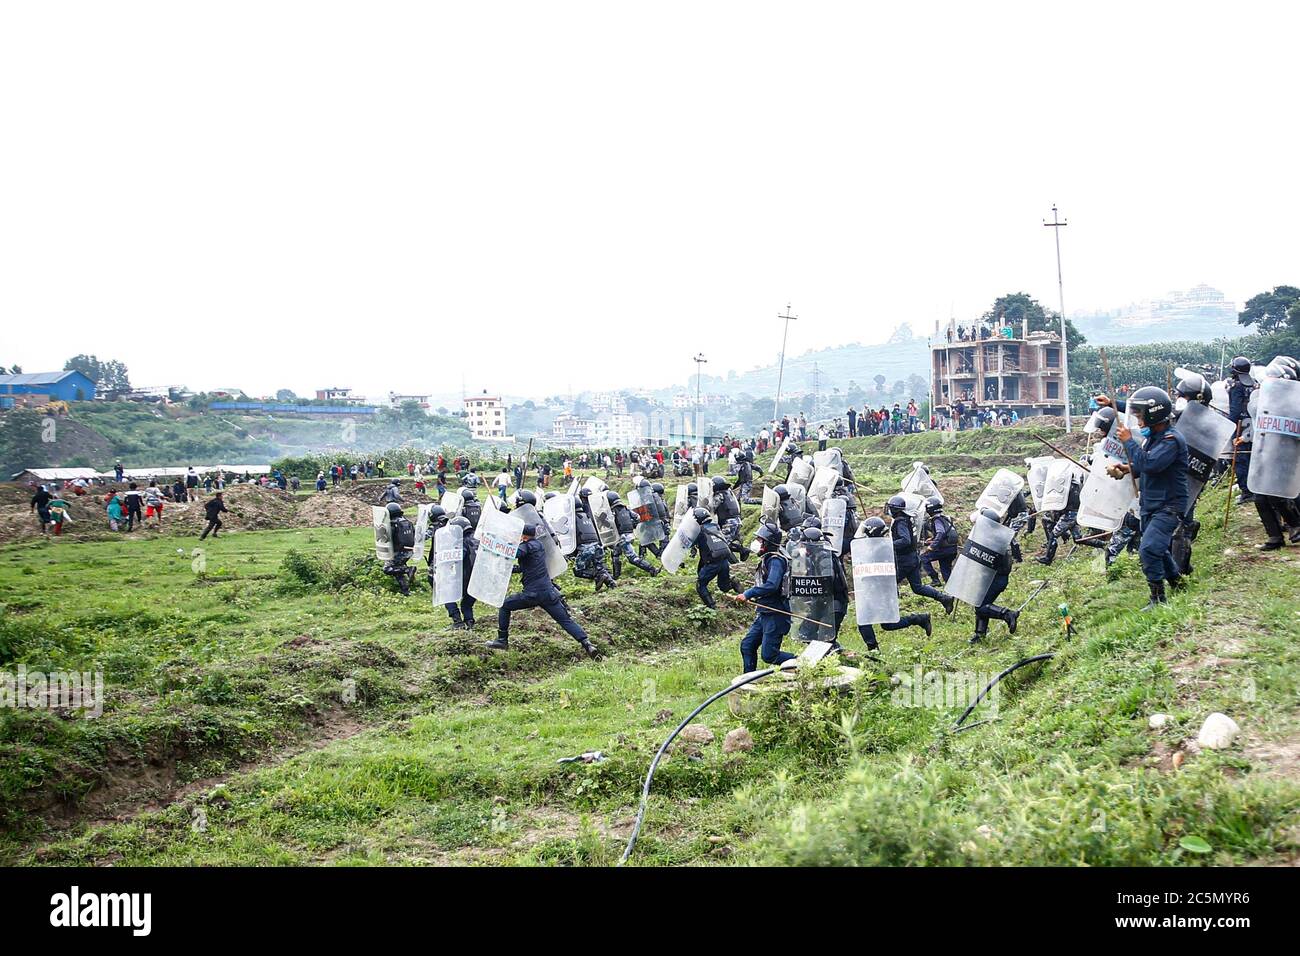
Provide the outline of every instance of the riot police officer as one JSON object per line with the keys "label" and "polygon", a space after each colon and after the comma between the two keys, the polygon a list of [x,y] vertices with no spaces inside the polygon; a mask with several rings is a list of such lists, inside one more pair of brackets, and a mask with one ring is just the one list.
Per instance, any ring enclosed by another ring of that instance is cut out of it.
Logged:
{"label": "riot police officer", "polygon": [[452,622],[453,629],[472,630],[475,625],[474,610],[476,600],[468,590],[477,553],[478,543],[468,520],[463,515],[458,515],[447,523],[462,528],[461,598],[459,604],[452,602],[446,603],[444,607]]}
{"label": "riot police officer", "polygon": [[760,647],[762,660],[769,665],[776,666],[796,656],[781,649],[782,639],[790,630],[788,581],[789,573],[789,560],[780,548],[782,532],[774,526],[764,523],[757,529],[756,540],[759,550],[759,561],[755,585],[741,594],[732,595],[737,602],[750,601],[762,605],[756,612],[754,621],[740,643],[743,670],[748,673],[757,670]]}
{"label": "riot police officer", "polygon": [[1077,471],[1072,470],[1069,477],[1070,483],[1065,507],[1058,512],[1049,512],[1043,516],[1043,525],[1046,541],[1044,552],[1035,559],[1041,564],[1048,566],[1052,565],[1060,541],[1069,536],[1077,543],[1082,536],[1077,523],[1082,481]]}
{"label": "riot police officer", "polygon": [[[900,616],[898,622],[885,622],[880,625],[882,630],[889,631],[901,630],[912,626],[923,628],[927,636],[933,635],[931,614],[925,613],[914,613]],[[884,537],[888,529],[886,522],[878,516],[873,516],[864,520],[858,527],[856,533],[856,537]],[[868,651],[878,651],[879,645],[872,624],[858,624],[858,630]],[[838,634],[838,626],[843,614],[837,620],[836,634]],[[951,561],[947,570],[951,571]],[[845,584],[847,591],[847,580]]]}
{"label": "riot police officer", "polygon": [[393,577],[403,595],[409,597],[411,584],[416,570],[408,564],[414,555],[415,537],[415,528],[413,523],[404,516],[401,506],[393,501],[387,505],[394,553],[393,557],[384,564],[383,572]]}
{"label": "riot police officer", "polygon": [[606,490],[606,496],[614,515],[615,527],[619,534],[619,542],[611,551],[611,562],[615,581],[621,576],[621,559],[626,558],[628,563],[654,576],[660,574],[660,569],[655,567],[638,554],[633,545],[633,540],[639,521],[637,517],[621,499],[618,493],[612,490]]}
{"label": "riot police officer", "polygon": [[787,532],[791,529],[797,527],[802,524],[805,512],[799,505],[795,503],[787,485],[781,483],[773,489],[778,498],[778,520],[779,530]]}
{"label": "riot police officer", "polygon": [[1114,478],[1125,481],[1130,473],[1138,477],[1142,532],[1139,556],[1150,593],[1149,609],[1167,602],[1166,582],[1172,590],[1182,586],[1181,573],[1170,552],[1174,534],[1188,509],[1188,453],[1185,439],[1170,423],[1173,404],[1168,394],[1157,386],[1147,386],[1137,390],[1127,401],[1127,410],[1138,417],[1144,441],[1140,445],[1123,423],[1116,425],[1116,437],[1125,447],[1129,463],[1112,466],[1106,470]]}
{"label": "riot police officer", "polygon": [[[1021,560],[1020,548],[1013,538],[1008,549],[997,556],[993,569],[994,573],[983,599],[983,603],[975,610],[975,633],[970,640],[972,644],[981,641],[987,634],[989,619],[999,619],[1006,623],[1009,634],[1015,635],[1017,629],[1019,610],[1004,608],[995,603],[997,599],[1005,590],[1009,583],[1009,576],[1013,566],[1012,562]],[[1000,521],[995,511],[986,507],[981,513],[988,519],[996,522]]]}
{"label": "riot police officer", "polygon": [[943,513],[943,501],[937,496],[931,496],[927,499],[926,508],[927,522],[930,533],[927,550],[922,554],[921,559],[931,584],[937,587],[949,579],[958,552],[959,536],[952,518]]}
{"label": "riot police officer", "polygon": [[732,487],[742,504],[750,505],[761,504],[761,500],[751,497],[755,471],[761,477],[764,471],[754,462],[754,454],[752,450],[746,450],[741,454],[737,463],[736,479]]}
{"label": "riot police officer", "polygon": [[740,539],[740,525],[741,519],[740,506],[726,480],[721,476],[714,476],[712,482],[714,507],[719,527],[729,542],[732,549],[738,553],[741,561],[748,560],[749,551]]}
{"label": "riot police officer", "polygon": [[896,580],[900,582],[906,580],[913,593],[936,600],[943,605],[946,613],[952,614],[956,599],[922,582],[918,550],[910,517],[907,513],[907,501],[899,494],[888,499],[887,508],[893,521],[890,527],[895,555]]}
{"label": "riot police officer", "polygon": [[736,590],[730,574],[732,555],[729,541],[706,509],[700,507],[693,511],[694,517],[701,527],[693,547],[699,554],[696,589],[703,603],[710,608],[717,608],[708,588],[709,583],[716,579],[719,591],[725,593]]}
{"label": "riot police officer", "polygon": [[481,505],[472,487],[462,487],[459,492],[463,500],[463,504],[460,513],[470,522],[471,530],[476,531],[481,514]]}
{"label": "riot police officer", "polygon": [[572,617],[559,591],[549,577],[545,549],[536,536],[539,529],[535,523],[529,522],[524,525],[522,539],[517,551],[517,567],[523,582],[523,591],[506,597],[498,614],[498,637],[484,646],[493,650],[507,650],[510,619],[512,612],[541,606],[555,622],[576,640],[589,657],[596,658],[600,656],[600,652],[583,629]]}
{"label": "riot police officer", "polygon": [[615,587],[615,581],[605,563],[605,550],[600,541],[589,499],[592,490],[584,488],[579,491],[579,501],[575,511],[575,529],[577,544],[574,565],[574,573],[576,577],[593,580],[597,593],[605,587]]}

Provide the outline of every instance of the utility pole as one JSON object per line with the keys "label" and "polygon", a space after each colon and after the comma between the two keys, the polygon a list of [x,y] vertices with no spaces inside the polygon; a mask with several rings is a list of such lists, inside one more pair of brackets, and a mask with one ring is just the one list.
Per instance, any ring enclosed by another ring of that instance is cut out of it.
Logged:
{"label": "utility pole", "polygon": [[1053,204],[1053,222],[1043,221],[1044,226],[1053,228],[1054,232],[1058,270],[1058,285],[1062,348],[1061,353],[1063,382],[1065,417],[1065,431],[1068,435],[1071,431],[1068,357],[1068,343],[1066,327],[1066,318],[1063,299],[1063,284],[1060,252],[1059,229],[1069,223],[1059,219],[1057,206]]}
{"label": "utility pole", "polygon": [[703,427],[700,394],[701,388],[701,368],[702,364],[706,364],[708,360],[702,353],[698,353],[693,359],[697,366],[697,390],[696,413],[697,422],[696,426],[697,438],[703,439]]}
{"label": "utility pole", "polygon": [[788,303],[786,314],[777,316],[784,321],[783,341],[780,356],[777,391],[774,403],[773,421],[780,421],[779,407],[783,378],[783,369],[786,346],[788,338],[788,323],[798,319],[791,314],[791,307]]}

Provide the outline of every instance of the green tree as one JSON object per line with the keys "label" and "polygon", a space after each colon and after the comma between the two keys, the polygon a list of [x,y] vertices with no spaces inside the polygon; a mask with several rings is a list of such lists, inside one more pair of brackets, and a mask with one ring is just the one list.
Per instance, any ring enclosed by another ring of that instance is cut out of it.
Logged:
{"label": "green tree", "polygon": [[297,401],[297,396],[291,389],[281,389],[276,392],[276,397],[277,401],[289,403],[293,403]]}
{"label": "green tree", "polygon": [[113,360],[101,361],[94,355],[80,354],[66,361],[63,370],[76,370],[87,376],[102,391],[116,391],[130,388],[128,370],[124,363]]}
{"label": "green tree", "polygon": [[1300,313],[1300,288],[1285,285],[1276,287],[1270,292],[1261,293],[1248,300],[1245,307],[1238,317],[1239,324],[1246,326],[1256,325],[1262,333],[1271,333],[1281,331],[1290,317],[1292,328],[1297,328],[1295,322]]}
{"label": "green tree", "polygon": [[[1018,292],[1005,294],[997,299],[992,307],[981,316],[984,321],[996,326],[1009,324],[1019,330],[1023,321],[1027,318],[1029,331],[1045,331],[1060,334],[1060,314],[1047,309],[1026,293]],[[1086,337],[1067,319],[1066,323],[1067,349],[1071,353],[1086,342]]]}

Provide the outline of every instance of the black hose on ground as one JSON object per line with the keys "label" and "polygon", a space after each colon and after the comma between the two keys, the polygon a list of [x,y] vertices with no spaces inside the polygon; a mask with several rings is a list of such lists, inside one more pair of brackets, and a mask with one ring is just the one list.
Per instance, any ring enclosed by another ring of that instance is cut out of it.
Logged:
{"label": "black hose on ground", "polygon": [[1047,653],[1023,659],[1008,667],[995,677],[980,693],[976,698],[966,709],[953,726],[953,730],[959,728],[975,709],[988,692],[1001,680],[1022,666],[1032,663],[1052,659],[1055,655],[1051,653]]}
{"label": "black hose on ground", "polygon": [[648,798],[653,776],[662,757],[671,743],[686,726],[709,705],[743,686],[775,673],[780,668],[770,668],[750,674],[709,697],[681,722],[677,726],[660,747],[651,763],[643,785],[639,809],[631,836],[618,865],[622,866],[629,858],[637,841],[644,819],[648,804]]}

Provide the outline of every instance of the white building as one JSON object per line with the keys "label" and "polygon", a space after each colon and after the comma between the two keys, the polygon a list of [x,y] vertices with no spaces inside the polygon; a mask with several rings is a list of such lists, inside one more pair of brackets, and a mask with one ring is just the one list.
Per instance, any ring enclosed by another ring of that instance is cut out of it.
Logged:
{"label": "white building", "polygon": [[595,429],[595,422],[591,419],[580,418],[571,414],[562,414],[555,417],[552,424],[552,443],[556,445],[571,446],[588,446],[593,444]]}
{"label": "white building", "polygon": [[430,395],[426,394],[403,394],[391,392],[388,395],[389,405],[395,408],[399,408],[408,402],[415,402],[421,409],[428,410],[430,406],[429,401]]}
{"label": "white building", "polygon": [[616,392],[601,392],[592,394],[589,403],[594,413],[622,414],[626,412],[626,400],[622,395]]}
{"label": "white building", "polygon": [[503,440],[509,437],[506,431],[506,416],[504,404],[500,396],[489,396],[485,390],[479,395],[464,398],[466,423],[474,440]]}
{"label": "white building", "polygon": [[637,417],[623,413],[599,415],[594,422],[593,443],[600,447],[630,448],[642,442],[640,421]]}

